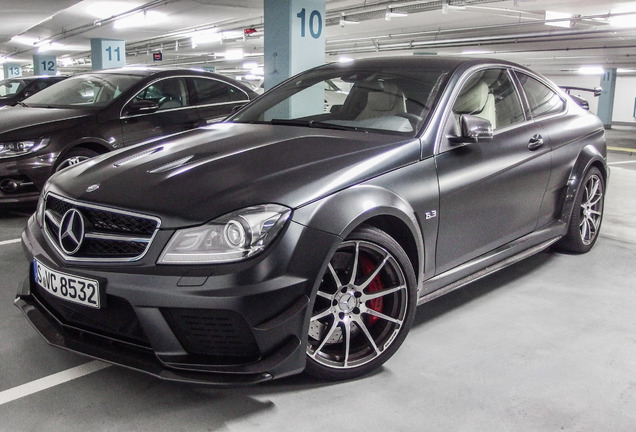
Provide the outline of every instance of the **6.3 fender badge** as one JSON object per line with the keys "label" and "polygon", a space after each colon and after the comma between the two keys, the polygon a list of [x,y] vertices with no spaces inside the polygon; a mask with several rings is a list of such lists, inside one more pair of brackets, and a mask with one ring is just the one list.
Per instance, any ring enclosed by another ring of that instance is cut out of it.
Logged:
{"label": "6.3 fender badge", "polygon": [[89,193],[94,191],[100,188],[100,184],[94,184],[88,187],[87,186],[86,192]]}

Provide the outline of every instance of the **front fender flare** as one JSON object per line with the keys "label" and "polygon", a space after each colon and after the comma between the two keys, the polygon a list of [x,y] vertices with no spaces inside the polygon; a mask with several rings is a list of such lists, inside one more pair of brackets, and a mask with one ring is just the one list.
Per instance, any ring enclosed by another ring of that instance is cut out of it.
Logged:
{"label": "front fender flare", "polygon": [[[414,209],[402,198],[392,191],[373,185],[357,185],[315,202],[311,203],[296,210],[293,217],[294,221],[305,226],[333,234],[343,239],[364,222],[380,216],[387,216],[399,219],[408,230],[414,241],[417,252],[417,264],[414,269],[418,280],[418,286],[424,270],[425,260],[425,250],[421,230]],[[339,245],[334,245],[334,250]]]}

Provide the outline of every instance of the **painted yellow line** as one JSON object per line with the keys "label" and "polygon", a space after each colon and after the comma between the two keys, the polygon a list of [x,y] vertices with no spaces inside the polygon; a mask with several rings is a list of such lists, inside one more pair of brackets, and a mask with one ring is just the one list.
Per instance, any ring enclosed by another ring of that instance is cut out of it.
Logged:
{"label": "painted yellow line", "polygon": [[636,148],[628,148],[618,147],[608,146],[607,149],[611,151],[627,152],[632,153],[636,153]]}
{"label": "painted yellow line", "polygon": [[48,376],[10,389],[6,390],[0,392],[0,405],[16,400],[47,389],[67,382],[98,371],[112,365],[98,361],[91,361],[91,362],[57,373]]}

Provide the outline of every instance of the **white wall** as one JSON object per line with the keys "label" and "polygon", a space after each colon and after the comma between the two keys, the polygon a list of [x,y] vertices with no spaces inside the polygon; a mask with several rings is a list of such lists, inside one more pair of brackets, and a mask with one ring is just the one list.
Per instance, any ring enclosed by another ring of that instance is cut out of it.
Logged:
{"label": "white wall", "polygon": [[636,77],[617,77],[616,88],[613,111],[612,122],[632,123],[636,126],[636,119],[634,116],[634,110],[636,98]]}

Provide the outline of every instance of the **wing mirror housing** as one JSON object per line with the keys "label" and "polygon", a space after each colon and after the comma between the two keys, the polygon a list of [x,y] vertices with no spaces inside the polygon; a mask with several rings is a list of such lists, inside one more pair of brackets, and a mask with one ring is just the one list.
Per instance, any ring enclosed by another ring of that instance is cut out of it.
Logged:
{"label": "wing mirror housing", "polygon": [[459,120],[461,132],[461,135],[456,137],[451,137],[452,142],[460,144],[466,144],[492,140],[493,136],[493,132],[492,123],[488,120],[472,115],[464,114],[461,115]]}
{"label": "wing mirror housing", "polygon": [[150,100],[135,100],[128,104],[128,105],[124,111],[124,115],[131,115],[148,114],[156,112],[159,108],[158,103]]}

